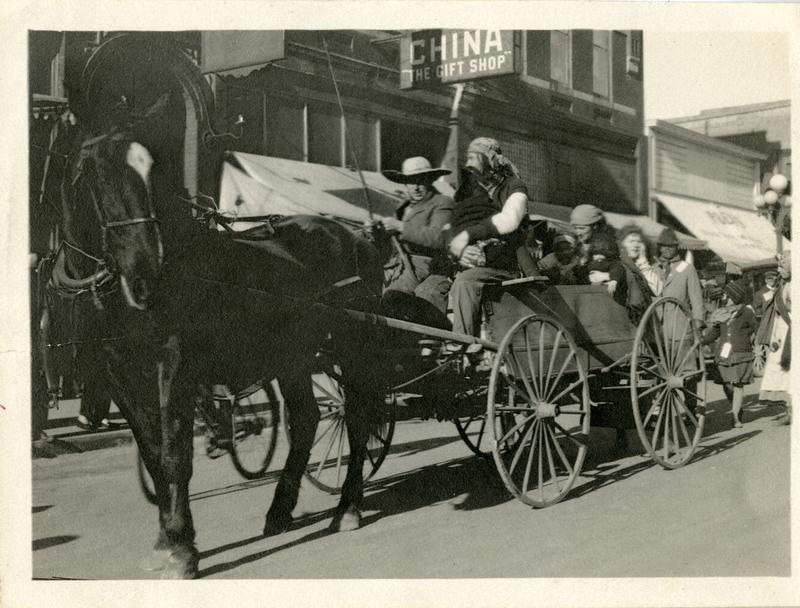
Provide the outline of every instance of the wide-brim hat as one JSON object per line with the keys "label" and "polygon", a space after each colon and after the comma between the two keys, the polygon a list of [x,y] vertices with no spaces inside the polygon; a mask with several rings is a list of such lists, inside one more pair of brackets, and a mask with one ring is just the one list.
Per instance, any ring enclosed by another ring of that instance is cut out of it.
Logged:
{"label": "wide-brim hat", "polygon": [[658,245],[667,246],[674,246],[676,247],[680,245],[674,230],[670,228],[664,228],[660,234],[657,243]]}
{"label": "wide-brim hat", "polygon": [[570,224],[578,226],[586,226],[594,224],[603,219],[603,215],[601,210],[593,205],[589,204],[583,204],[575,207],[572,211],[570,217]]}
{"label": "wide-brim hat", "polygon": [[404,160],[401,171],[389,170],[384,170],[382,173],[386,178],[394,182],[404,184],[413,183],[418,181],[423,177],[434,180],[444,175],[451,174],[450,170],[443,168],[438,168],[434,169],[426,158],[422,157],[414,157]]}
{"label": "wide-brim hat", "polygon": [[741,304],[747,299],[747,288],[742,280],[737,280],[727,283],[723,288],[723,292],[732,299],[735,304]]}
{"label": "wide-brim hat", "polygon": [[764,275],[765,280],[766,279],[770,279],[768,278],[776,279],[779,273],[775,270],[768,270]]}

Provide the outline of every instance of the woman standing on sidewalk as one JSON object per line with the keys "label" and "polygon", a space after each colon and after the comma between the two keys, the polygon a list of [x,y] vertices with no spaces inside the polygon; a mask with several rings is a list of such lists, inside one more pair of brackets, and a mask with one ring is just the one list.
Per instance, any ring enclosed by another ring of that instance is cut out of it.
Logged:
{"label": "woman standing on sidewalk", "polygon": [[709,320],[710,327],[703,334],[703,342],[707,344],[716,340],[715,361],[719,375],[715,382],[722,385],[726,396],[732,405],[733,427],[738,428],[742,427],[741,412],[744,390],[744,386],[751,383],[753,379],[752,363],[754,358],[752,343],[758,324],[757,320],[751,306],[743,304],[747,298],[747,289],[743,281],[738,280],[727,284],[723,289],[726,298],[725,305],[714,311]]}
{"label": "woman standing on sidewalk", "polygon": [[779,271],[781,282],[770,303],[766,307],[758,332],[757,343],[766,343],[768,350],[759,397],[759,402],[768,401],[785,402],[788,411],[775,422],[779,425],[788,425],[791,421],[790,332],[791,290],[790,282],[791,274],[791,251],[786,251],[778,255]]}

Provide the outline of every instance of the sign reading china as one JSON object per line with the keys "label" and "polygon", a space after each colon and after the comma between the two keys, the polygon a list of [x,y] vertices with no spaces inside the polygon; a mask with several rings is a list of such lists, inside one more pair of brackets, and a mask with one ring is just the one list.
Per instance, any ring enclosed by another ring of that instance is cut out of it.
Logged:
{"label": "sign reading china", "polygon": [[402,38],[400,49],[400,89],[407,89],[440,83],[450,84],[485,77],[515,73],[514,48],[514,30],[454,30],[442,29],[416,31]]}

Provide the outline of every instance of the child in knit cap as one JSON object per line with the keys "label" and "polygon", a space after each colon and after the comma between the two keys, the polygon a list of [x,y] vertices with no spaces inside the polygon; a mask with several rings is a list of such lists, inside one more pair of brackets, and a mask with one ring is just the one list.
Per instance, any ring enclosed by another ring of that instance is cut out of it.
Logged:
{"label": "child in knit cap", "polygon": [[715,360],[719,375],[715,382],[722,385],[726,395],[732,406],[733,426],[738,429],[742,426],[741,415],[744,387],[753,381],[753,339],[758,326],[758,322],[751,306],[746,304],[748,292],[745,283],[740,279],[727,284],[723,289],[725,297],[724,305],[713,312],[709,320],[709,328],[704,332],[703,343],[707,344],[716,341]]}

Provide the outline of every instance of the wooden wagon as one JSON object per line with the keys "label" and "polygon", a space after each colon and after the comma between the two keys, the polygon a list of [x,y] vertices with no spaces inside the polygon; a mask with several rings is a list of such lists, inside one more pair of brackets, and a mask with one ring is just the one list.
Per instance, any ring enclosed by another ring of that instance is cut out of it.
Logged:
{"label": "wooden wagon", "polygon": [[[388,336],[377,356],[386,391],[384,423],[374,430],[364,476],[369,479],[377,471],[390,449],[396,418],[416,415],[454,421],[462,438],[476,454],[492,457],[507,488],[520,500],[537,508],[553,505],[565,497],[579,476],[590,439],[591,425],[636,430],[647,453],[664,468],[677,468],[689,462],[703,434],[706,371],[699,331],[693,326],[688,306],[672,298],[656,300],[635,324],[626,308],[616,303],[603,286],[556,286],[533,278],[509,281],[486,291],[482,335],[478,338],[375,315],[342,309],[334,312],[374,325]],[[338,493],[349,453],[343,414],[347,387],[342,385],[335,363],[322,355],[319,374],[313,380],[322,417],[306,477],[319,488]],[[444,342],[482,345],[479,356],[444,353],[440,347]]]}

